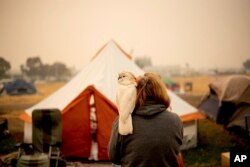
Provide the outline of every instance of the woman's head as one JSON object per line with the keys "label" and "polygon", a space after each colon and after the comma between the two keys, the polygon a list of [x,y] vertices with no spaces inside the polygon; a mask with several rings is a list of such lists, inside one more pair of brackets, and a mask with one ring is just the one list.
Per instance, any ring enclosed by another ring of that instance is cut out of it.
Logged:
{"label": "woman's head", "polygon": [[159,75],[152,73],[145,73],[144,75],[139,77],[138,79],[137,92],[137,99],[136,103],[137,107],[139,107],[143,106],[146,99],[151,99],[155,101],[163,104],[168,108],[170,104],[170,99],[167,93],[167,92],[166,88],[164,84],[161,80],[161,78]]}

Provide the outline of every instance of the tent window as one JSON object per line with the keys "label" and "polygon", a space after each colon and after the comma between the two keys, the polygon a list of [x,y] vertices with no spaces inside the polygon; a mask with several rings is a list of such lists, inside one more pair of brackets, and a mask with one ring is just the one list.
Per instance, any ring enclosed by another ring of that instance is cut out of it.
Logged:
{"label": "tent window", "polygon": [[97,128],[96,113],[96,109],[94,104],[91,104],[90,107],[90,122],[91,132],[92,138],[96,143],[96,132]]}
{"label": "tent window", "polygon": [[97,140],[97,136],[96,132],[97,130],[97,126],[96,109],[95,104],[94,97],[95,96],[91,95],[90,102],[90,124],[92,140],[90,157],[89,156],[89,160],[98,160],[98,151]]}

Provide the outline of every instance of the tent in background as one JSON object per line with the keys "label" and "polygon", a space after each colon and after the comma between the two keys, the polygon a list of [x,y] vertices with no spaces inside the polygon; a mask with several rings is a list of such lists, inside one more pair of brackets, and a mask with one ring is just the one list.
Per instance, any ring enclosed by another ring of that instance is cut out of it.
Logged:
{"label": "tent in background", "polygon": [[[107,147],[111,131],[113,121],[118,114],[115,101],[118,73],[125,70],[134,73],[136,76],[143,75],[144,72],[132,61],[130,56],[123,51],[114,41],[110,41],[105,46],[101,48],[89,63],[70,81],[60,89],[47,98],[32,107],[27,109],[20,117],[25,121],[24,130],[24,140],[30,142],[31,142],[31,114],[34,109],[53,108],[59,108],[62,112],[62,137],[63,143],[62,147],[63,155],[67,157],[74,157],[89,158],[91,153],[91,147],[92,139],[91,131],[90,110],[94,105],[96,116],[97,127],[96,132],[96,139],[98,151],[98,160],[108,160]],[[168,91],[172,104],[172,111],[177,113],[183,121],[188,123],[186,127],[184,127],[184,136],[186,136],[187,142],[183,148],[195,147],[197,142],[197,128],[196,119],[200,119],[200,114],[197,109],[187,103],[170,91]],[[189,142],[192,138],[193,142]]]}
{"label": "tent in background", "polygon": [[163,80],[164,84],[168,87],[167,88],[175,93],[180,93],[180,84],[169,79],[170,78],[164,77]]}
{"label": "tent in background", "polygon": [[34,85],[33,84],[22,79],[17,79],[11,82],[8,82],[4,84],[4,90],[6,90],[6,93],[10,95],[17,95],[32,94],[36,93],[36,89]]}
{"label": "tent in background", "polygon": [[242,75],[234,75],[218,79],[211,82],[209,86],[210,90],[210,94],[203,99],[198,108],[205,114],[212,118],[216,123],[225,125],[226,127],[230,127],[237,126],[243,129],[246,129],[245,122],[245,117],[250,115],[250,77]]}

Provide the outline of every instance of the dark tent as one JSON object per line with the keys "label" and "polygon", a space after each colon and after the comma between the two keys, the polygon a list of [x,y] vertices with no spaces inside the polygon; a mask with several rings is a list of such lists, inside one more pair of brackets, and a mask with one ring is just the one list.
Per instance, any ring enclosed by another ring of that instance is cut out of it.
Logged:
{"label": "dark tent", "polygon": [[209,84],[210,92],[207,96],[203,99],[198,108],[205,114],[209,117],[213,119],[216,123],[225,125],[227,128],[237,126],[243,129],[246,129],[248,125],[246,123],[247,118],[250,116],[250,77],[242,75],[233,75],[228,77],[220,78],[216,79]]}
{"label": "dark tent", "polygon": [[21,79],[17,79],[17,80],[5,84],[4,87],[7,93],[7,94],[12,95],[16,95],[31,94],[36,93],[36,89],[34,85],[32,83],[26,82],[27,81]]}

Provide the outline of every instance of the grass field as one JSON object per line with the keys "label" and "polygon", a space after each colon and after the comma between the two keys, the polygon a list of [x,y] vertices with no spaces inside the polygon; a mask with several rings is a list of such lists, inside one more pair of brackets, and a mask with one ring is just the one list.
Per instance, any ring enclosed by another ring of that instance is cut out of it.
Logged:
{"label": "grass field", "polygon": [[[208,119],[198,120],[198,147],[184,151],[183,152],[184,163],[186,167],[215,167],[220,166],[221,161],[220,158],[221,153],[229,151],[233,147],[245,147],[249,145],[248,141],[242,140],[237,136],[228,132],[221,126],[216,124],[212,121]],[[8,141],[4,144],[0,143],[0,154],[8,152],[9,151],[13,151],[11,147],[13,143],[21,141],[23,136],[23,122],[18,119],[20,113],[24,111],[24,109],[40,101],[64,85],[64,83],[51,83],[47,84],[40,84],[36,85],[38,93],[34,95],[16,96],[0,96],[0,117],[7,118],[9,123],[9,129],[14,138]],[[192,91],[180,96],[189,103],[194,106],[198,105],[201,99],[208,91],[208,85],[211,80],[216,78],[213,76],[200,76],[198,77],[176,77],[170,78],[174,81],[178,82],[183,87],[186,82],[192,82],[193,86]],[[3,149],[7,152],[1,152]]]}

